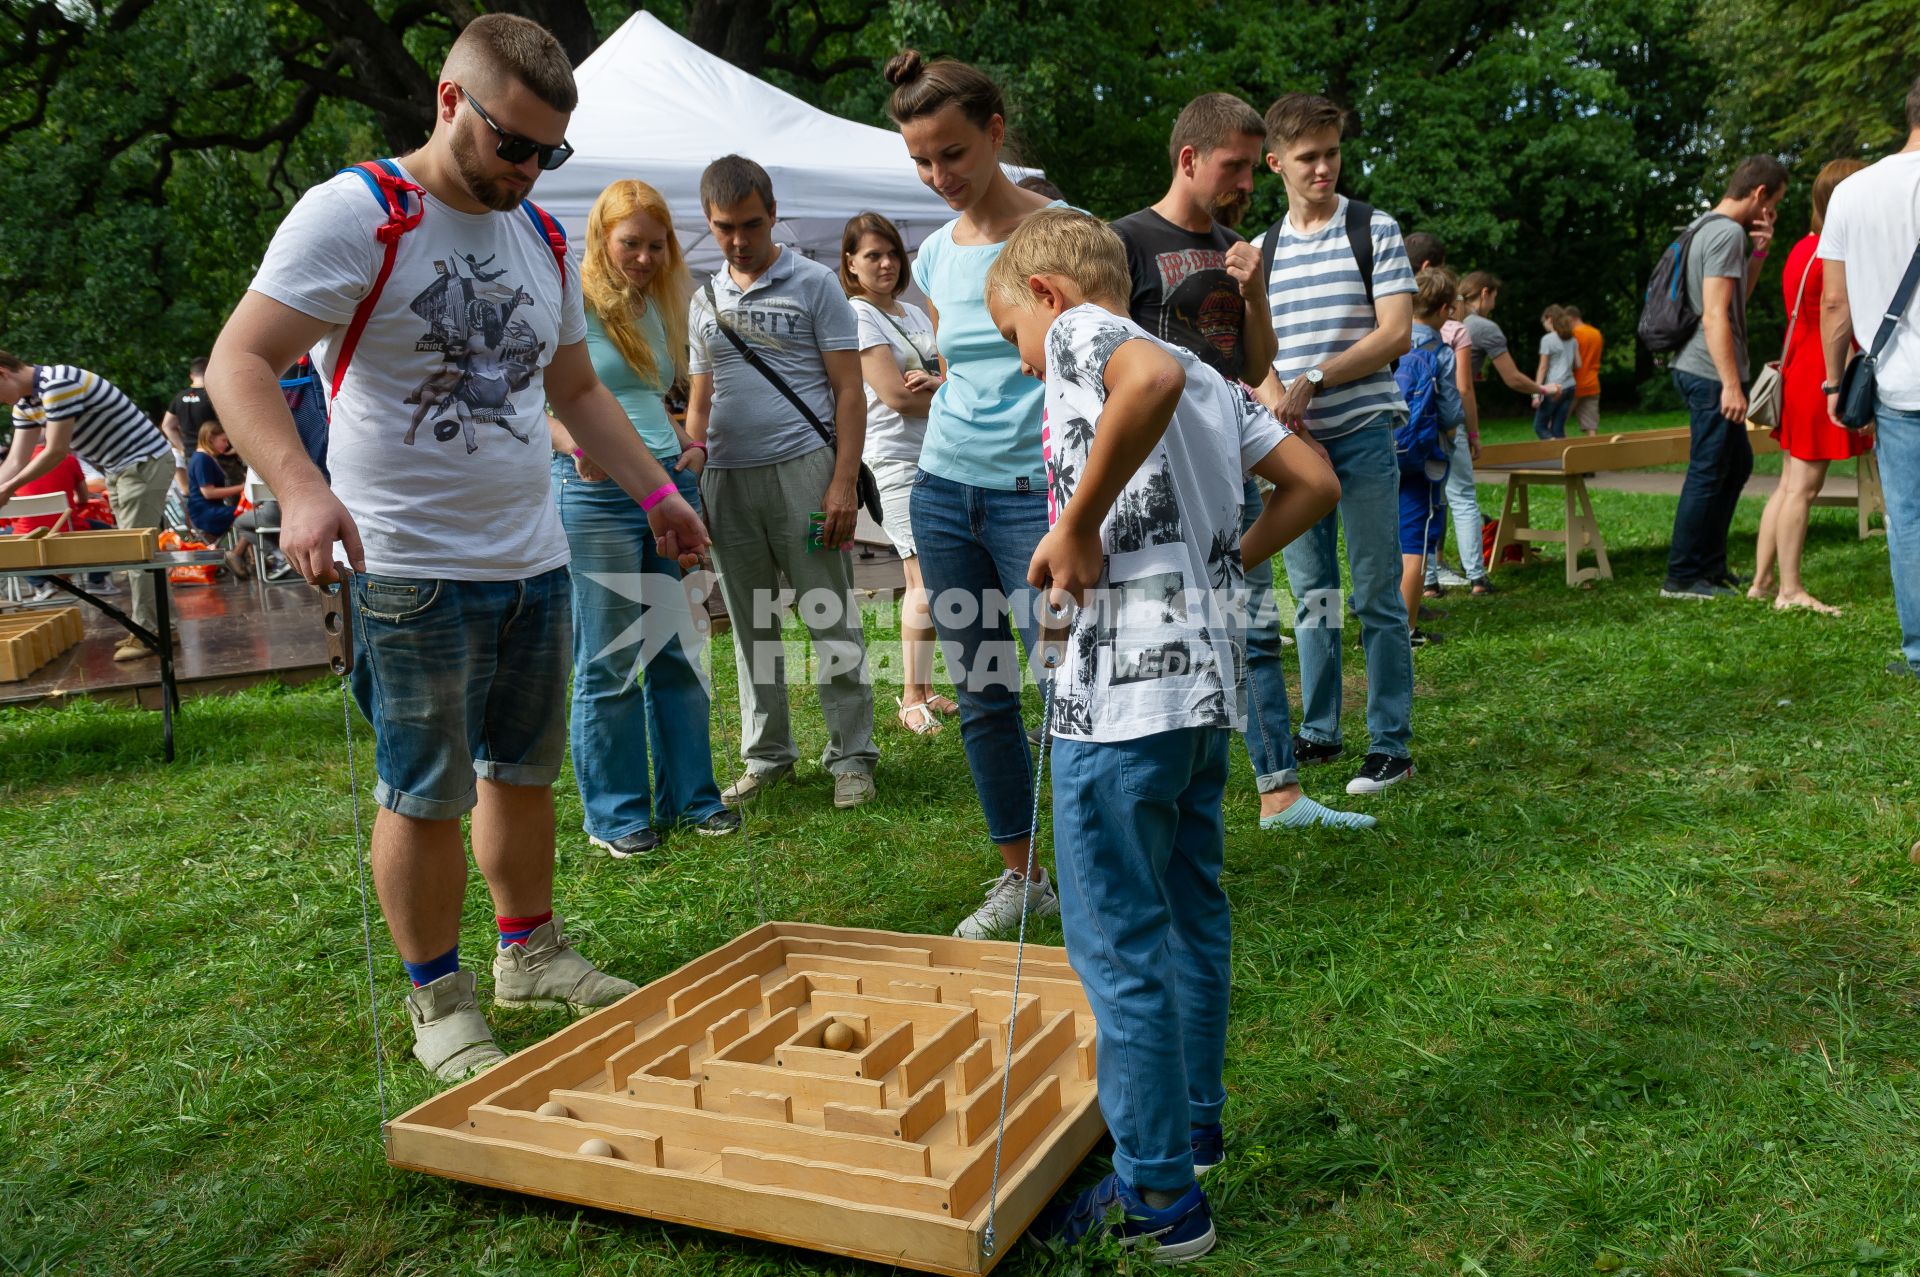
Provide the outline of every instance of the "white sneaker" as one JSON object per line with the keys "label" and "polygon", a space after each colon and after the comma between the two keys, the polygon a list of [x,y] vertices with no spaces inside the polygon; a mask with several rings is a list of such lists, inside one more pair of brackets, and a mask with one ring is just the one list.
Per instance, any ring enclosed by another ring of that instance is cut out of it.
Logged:
{"label": "white sneaker", "polygon": [[1030,881],[1014,870],[1004,870],[998,878],[990,882],[984,903],[956,927],[953,936],[968,939],[986,939],[1017,931],[1024,901],[1027,914],[1033,917],[1049,917],[1059,914],[1058,897],[1044,870],[1039,868],[1036,881]]}
{"label": "white sneaker", "polygon": [[477,1005],[474,973],[463,969],[412,990],[406,998],[406,1007],[415,1037],[414,1054],[423,1066],[442,1082],[459,1082],[505,1059]]}
{"label": "white sneaker", "polygon": [[1441,586],[1447,588],[1467,588],[1471,582],[1465,576],[1449,567],[1443,566],[1438,570],[1437,583]]}

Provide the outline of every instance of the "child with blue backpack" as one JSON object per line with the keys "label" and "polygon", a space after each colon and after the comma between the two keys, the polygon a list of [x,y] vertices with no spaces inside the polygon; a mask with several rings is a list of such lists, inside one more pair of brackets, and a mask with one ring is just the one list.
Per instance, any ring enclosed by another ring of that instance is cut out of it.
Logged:
{"label": "child with blue backpack", "polygon": [[1422,631],[1417,624],[1427,555],[1440,549],[1444,538],[1446,502],[1444,483],[1449,470],[1448,451],[1455,431],[1464,423],[1465,413],[1455,378],[1455,356],[1438,331],[1450,316],[1458,288],[1457,278],[1446,268],[1430,267],[1417,274],[1410,350],[1399,359],[1394,376],[1408,407],[1407,420],[1396,429],[1395,444],[1400,470],[1400,546],[1402,553],[1401,592],[1407,609],[1412,645],[1417,648],[1439,641],[1441,636]]}

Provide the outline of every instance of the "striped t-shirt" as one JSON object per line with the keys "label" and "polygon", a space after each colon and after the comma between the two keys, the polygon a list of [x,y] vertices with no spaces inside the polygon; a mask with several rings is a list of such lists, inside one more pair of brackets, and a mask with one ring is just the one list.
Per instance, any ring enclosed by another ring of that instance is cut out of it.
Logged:
{"label": "striped t-shirt", "polygon": [[[1268,234],[1279,234],[1267,289],[1279,348],[1273,366],[1283,384],[1345,350],[1377,327],[1376,312],[1368,302],[1346,231],[1347,198],[1342,196],[1327,223],[1312,233],[1300,234],[1284,216]],[[1355,381],[1318,391],[1311,400],[1305,419],[1313,434],[1324,439],[1341,435],[1384,413],[1406,414],[1407,408],[1389,368],[1385,367]],[[1374,299],[1417,291],[1399,226],[1391,216],[1375,209],[1370,223],[1375,255],[1372,272]]]}
{"label": "striped t-shirt", "polygon": [[43,428],[50,422],[71,419],[74,423],[70,451],[99,471],[109,475],[149,459],[169,455],[172,448],[158,428],[120,389],[95,373],[69,365],[36,365],[32,391],[13,406],[14,429]]}

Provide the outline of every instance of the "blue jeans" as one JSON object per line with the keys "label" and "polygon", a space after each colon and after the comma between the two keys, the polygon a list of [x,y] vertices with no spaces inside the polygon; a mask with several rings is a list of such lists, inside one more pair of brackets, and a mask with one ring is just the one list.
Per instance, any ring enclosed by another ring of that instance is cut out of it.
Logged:
{"label": "blue jeans", "polygon": [[570,627],[567,571],[557,568],[533,578],[506,581],[464,581],[357,574],[351,583],[357,658],[350,679],[351,692],[375,732],[376,802],[398,814],[424,820],[454,820],[477,804],[476,776],[514,786],[551,786],[559,772],[565,749],[564,704]]}
{"label": "blue jeans", "polygon": [[1533,426],[1538,439],[1565,438],[1565,426],[1573,406],[1574,396],[1570,390],[1563,390],[1561,394],[1552,398],[1542,397],[1541,403],[1535,410]]}
{"label": "blue jeans", "polygon": [[[1445,484],[1445,497],[1453,521],[1462,573],[1471,580],[1478,580],[1486,575],[1482,542],[1483,513],[1479,507],[1471,446],[1463,426],[1455,431],[1454,441],[1449,451],[1449,469]],[[1427,585],[1437,585],[1441,556],[1436,552],[1429,555],[1426,576]]]}
{"label": "blue jeans", "polygon": [[[723,809],[712,767],[709,694],[681,642],[688,614],[684,597],[673,584],[683,575],[676,561],[660,556],[641,507],[613,480],[591,483],[580,480],[572,458],[556,455],[550,471],[559,512],[571,549],[571,593],[574,618],[570,736],[576,779],[584,809],[584,830],[591,836],[611,841],[656,825],[697,824]],[[698,476],[689,471],[671,472],[682,495],[699,510]],[[638,588],[623,592],[591,578],[596,575],[632,578]],[[649,650],[664,626],[668,635],[658,650]]]}
{"label": "blue jeans", "polygon": [[[959,483],[920,470],[915,478],[910,503],[913,534],[941,651],[956,687],[963,743],[990,839],[997,844],[1025,839],[1032,831],[1032,764],[1020,712],[1021,676],[1014,624],[1031,652],[1034,592],[1026,580],[1033,553],[1048,529],[1045,493],[998,490]],[[1003,601],[1012,605],[1012,626]]]}
{"label": "blue jeans", "polygon": [[1920,411],[1910,412],[1883,406],[1876,411],[1876,443],[1886,510],[1887,537],[1896,609],[1902,633],[1902,654],[1914,671],[1920,674]]}
{"label": "blue jeans", "polygon": [[1177,1192],[1194,1182],[1189,1126],[1219,1123],[1225,1097],[1223,1078],[1230,984],[1230,910],[1220,879],[1224,850],[1223,800],[1228,768],[1228,731],[1193,727],[1110,744],[1061,739],[1053,746],[1054,839],[1061,913],[1069,959],[1085,990],[1097,1023],[1096,1065],[1100,1107],[1115,1141],[1114,1168],[1134,1188]]}
{"label": "blue jeans", "polygon": [[1319,744],[1341,743],[1342,674],[1339,533],[1344,526],[1355,613],[1362,626],[1368,685],[1367,720],[1372,752],[1410,758],[1413,673],[1408,621],[1399,587],[1401,564],[1398,533],[1399,477],[1389,413],[1360,428],[1323,442],[1343,491],[1337,508],[1282,551],[1297,608],[1296,633],[1303,711],[1300,735]]}
{"label": "blue jeans", "polygon": [[[1298,782],[1298,768],[1292,745],[1290,713],[1281,654],[1281,627],[1277,601],[1272,597],[1273,563],[1271,559],[1245,573],[1250,622],[1245,637],[1248,715],[1244,738],[1259,792],[1268,793]],[[1254,525],[1265,503],[1256,481],[1249,478],[1245,487],[1242,526],[1243,534]]]}
{"label": "blue jeans", "polygon": [[1753,470],[1753,456],[1745,425],[1731,422],[1720,413],[1721,387],[1717,381],[1676,370],[1671,377],[1690,411],[1690,458],[1675,516],[1665,583],[1679,588],[1702,581],[1717,582],[1728,576],[1727,547],[1729,530],[1742,491]]}

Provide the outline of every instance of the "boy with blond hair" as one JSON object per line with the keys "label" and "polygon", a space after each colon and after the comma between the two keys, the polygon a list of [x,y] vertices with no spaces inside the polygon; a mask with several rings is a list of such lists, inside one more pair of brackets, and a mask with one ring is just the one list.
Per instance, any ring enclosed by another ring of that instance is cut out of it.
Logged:
{"label": "boy with blond hair", "polygon": [[[1127,317],[1130,278],[1122,242],[1102,221],[1071,209],[1036,211],[1015,231],[985,279],[993,323],[1018,350],[1026,372],[1046,382],[1045,450],[1051,528],[1032,557],[1030,583],[1083,604],[1073,619],[1050,697],[1056,867],[1069,958],[1083,982],[1098,1025],[1097,1064],[1103,1113],[1115,1140],[1114,1173],[1074,1201],[1058,1203],[1034,1223],[1036,1239],[1067,1244],[1109,1226],[1123,1245],[1153,1240],[1161,1262],[1180,1262],[1207,1253],[1216,1241],[1209,1206],[1195,1176],[1220,1161],[1229,970],[1229,909],[1219,881],[1224,850],[1223,803],[1230,733],[1241,725],[1242,652],[1230,621],[1247,568],[1263,562],[1336,505],[1339,486],[1327,464],[1264,409],[1188,351],[1155,339]],[[1250,470],[1275,485],[1263,513],[1241,536],[1243,476]]]}

